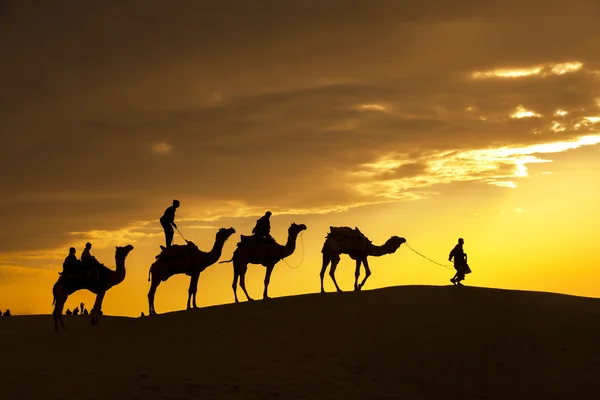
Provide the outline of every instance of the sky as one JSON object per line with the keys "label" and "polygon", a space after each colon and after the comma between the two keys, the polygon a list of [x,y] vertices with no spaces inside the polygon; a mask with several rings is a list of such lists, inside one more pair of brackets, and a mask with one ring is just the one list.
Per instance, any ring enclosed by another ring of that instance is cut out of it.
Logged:
{"label": "sky", "polygon": [[[86,241],[93,242],[92,254],[113,268],[115,246],[135,245],[127,260],[127,279],[107,293],[103,309],[106,314],[136,316],[147,312],[148,270],[164,239],[158,219],[175,198],[182,202],[175,219],[182,234],[208,252],[220,227],[234,227],[237,232],[224,246],[222,260],[230,258],[241,234],[249,234],[257,218],[270,209],[273,237],[284,244],[291,222],[307,224],[294,253],[274,269],[269,294],[276,297],[318,292],[322,245],[330,226],[356,226],[377,245],[394,235],[405,237],[412,248],[443,265],[458,238],[463,236],[472,272],[464,283],[468,285],[599,297],[600,167],[600,3],[596,0],[413,1],[395,0],[293,0],[128,1],[92,3],[14,1],[0,0],[0,166],[3,172],[0,185],[0,311],[10,307],[13,314],[43,314],[52,312],[52,288],[71,245],[80,253]],[[448,285],[453,271],[424,259],[403,245],[395,254],[369,259],[373,273],[364,289],[406,285]],[[231,264],[215,264],[200,275],[197,304],[206,306],[233,302]],[[158,287],[155,304],[158,313],[185,309],[189,278],[179,274]],[[344,256],[335,274],[342,289],[352,290],[355,263]],[[246,287],[254,298],[261,298],[264,267],[250,265]],[[69,297],[67,309],[84,301],[90,309],[95,296],[82,290]],[[325,290],[334,290],[327,275]],[[184,243],[176,232],[175,244]]]}

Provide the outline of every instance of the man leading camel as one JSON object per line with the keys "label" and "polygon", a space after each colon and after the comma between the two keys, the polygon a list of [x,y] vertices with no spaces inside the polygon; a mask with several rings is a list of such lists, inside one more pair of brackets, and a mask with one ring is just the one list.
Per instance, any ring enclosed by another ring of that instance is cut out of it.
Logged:
{"label": "man leading camel", "polygon": [[467,255],[465,254],[463,249],[464,241],[462,238],[459,238],[456,246],[452,250],[449,255],[448,261],[454,260],[454,267],[457,271],[453,278],[449,279],[453,284],[458,286],[462,286],[461,281],[465,279],[465,271],[467,267],[466,260]]}
{"label": "man leading camel", "polygon": [[176,209],[179,207],[180,203],[178,200],[173,200],[172,206],[168,207],[159,221],[164,230],[166,242],[166,248],[170,248],[173,240],[174,235],[174,231],[173,227],[177,228],[175,221],[174,223]]}

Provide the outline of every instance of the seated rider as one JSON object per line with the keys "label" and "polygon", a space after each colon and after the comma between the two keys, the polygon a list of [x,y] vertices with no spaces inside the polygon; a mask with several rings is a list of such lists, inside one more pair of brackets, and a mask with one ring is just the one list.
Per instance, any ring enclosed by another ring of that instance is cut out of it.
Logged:
{"label": "seated rider", "polygon": [[255,226],[252,231],[253,235],[261,241],[268,242],[273,242],[274,240],[270,234],[271,225],[270,227],[270,219],[269,219],[272,214],[269,210],[263,216],[258,219]]}
{"label": "seated rider", "polygon": [[100,266],[101,264],[95,257],[91,255],[90,251],[92,246],[91,243],[87,242],[81,256],[81,261],[82,265],[88,269],[94,269],[96,273],[95,272],[95,277],[99,279],[99,272],[96,267]]}
{"label": "seated rider", "polygon": [[69,253],[68,255],[65,259],[63,263],[63,273],[70,274],[77,272],[76,268],[79,261],[76,256],[76,250],[73,246],[69,249]]}

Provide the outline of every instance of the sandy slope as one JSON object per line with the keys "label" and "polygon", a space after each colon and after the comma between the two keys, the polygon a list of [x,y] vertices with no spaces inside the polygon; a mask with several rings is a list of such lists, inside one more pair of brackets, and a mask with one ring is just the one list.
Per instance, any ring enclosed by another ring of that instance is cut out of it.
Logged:
{"label": "sandy slope", "polygon": [[419,286],[390,288],[356,293],[309,295],[221,306],[136,319],[104,317],[100,326],[91,328],[87,317],[69,317],[64,320],[71,329],[58,335],[53,332],[50,316],[0,318],[0,377],[2,398],[49,399],[272,399],[357,399],[378,398],[411,399],[593,399],[600,377],[600,300],[552,294],[469,288]]}

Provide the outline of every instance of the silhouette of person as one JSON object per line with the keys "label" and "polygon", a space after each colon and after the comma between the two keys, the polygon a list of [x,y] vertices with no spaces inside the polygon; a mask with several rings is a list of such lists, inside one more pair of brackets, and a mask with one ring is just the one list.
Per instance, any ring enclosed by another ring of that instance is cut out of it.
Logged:
{"label": "silhouette of person", "polygon": [[465,279],[466,255],[463,248],[464,242],[463,238],[459,238],[457,243],[450,253],[448,260],[454,262],[454,267],[457,273],[449,280],[455,285],[462,286],[461,281]]}
{"label": "silhouette of person", "polygon": [[159,221],[164,230],[166,243],[166,248],[172,247],[171,246],[174,235],[174,231],[173,227],[177,228],[175,221],[174,223],[176,209],[179,207],[180,203],[178,200],[173,200],[172,206],[168,207]]}
{"label": "silhouette of person", "polygon": [[84,304],[82,301],[80,304],[80,311],[83,315],[84,306]]}
{"label": "silhouette of person", "polygon": [[11,315],[11,313],[9,309],[8,309],[4,312],[3,316],[6,317],[10,317]]}
{"label": "silhouette of person", "polygon": [[79,308],[77,307],[75,307],[72,313],[75,317],[76,316],[79,314]]}
{"label": "silhouette of person", "polygon": [[270,225],[270,216],[273,214],[268,210],[263,216],[258,219],[255,226],[252,231],[253,235],[262,240],[268,241],[272,240],[270,233],[271,226]]}
{"label": "silhouette of person", "polygon": [[69,316],[72,315],[72,311],[69,309],[67,309],[65,313],[65,314]]}
{"label": "silhouette of person", "polygon": [[63,273],[69,274],[74,272],[76,271],[75,267],[79,261],[76,256],[76,250],[73,246],[69,249],[69,253],[68,255],[65,259],[63,263]]}
{"label": "silhouette of person", "polygon": [[87,308],[85,308],[82,314],[83,315],[88,315],[89,314]]}
{"label": "silhouette of person", "polygon": [[88,266],[92,266],[99,263],[94,256],[92,256],[90,252],[92,247],[91,243],[87,242],[83,251],[81,255],[81,261]]}

